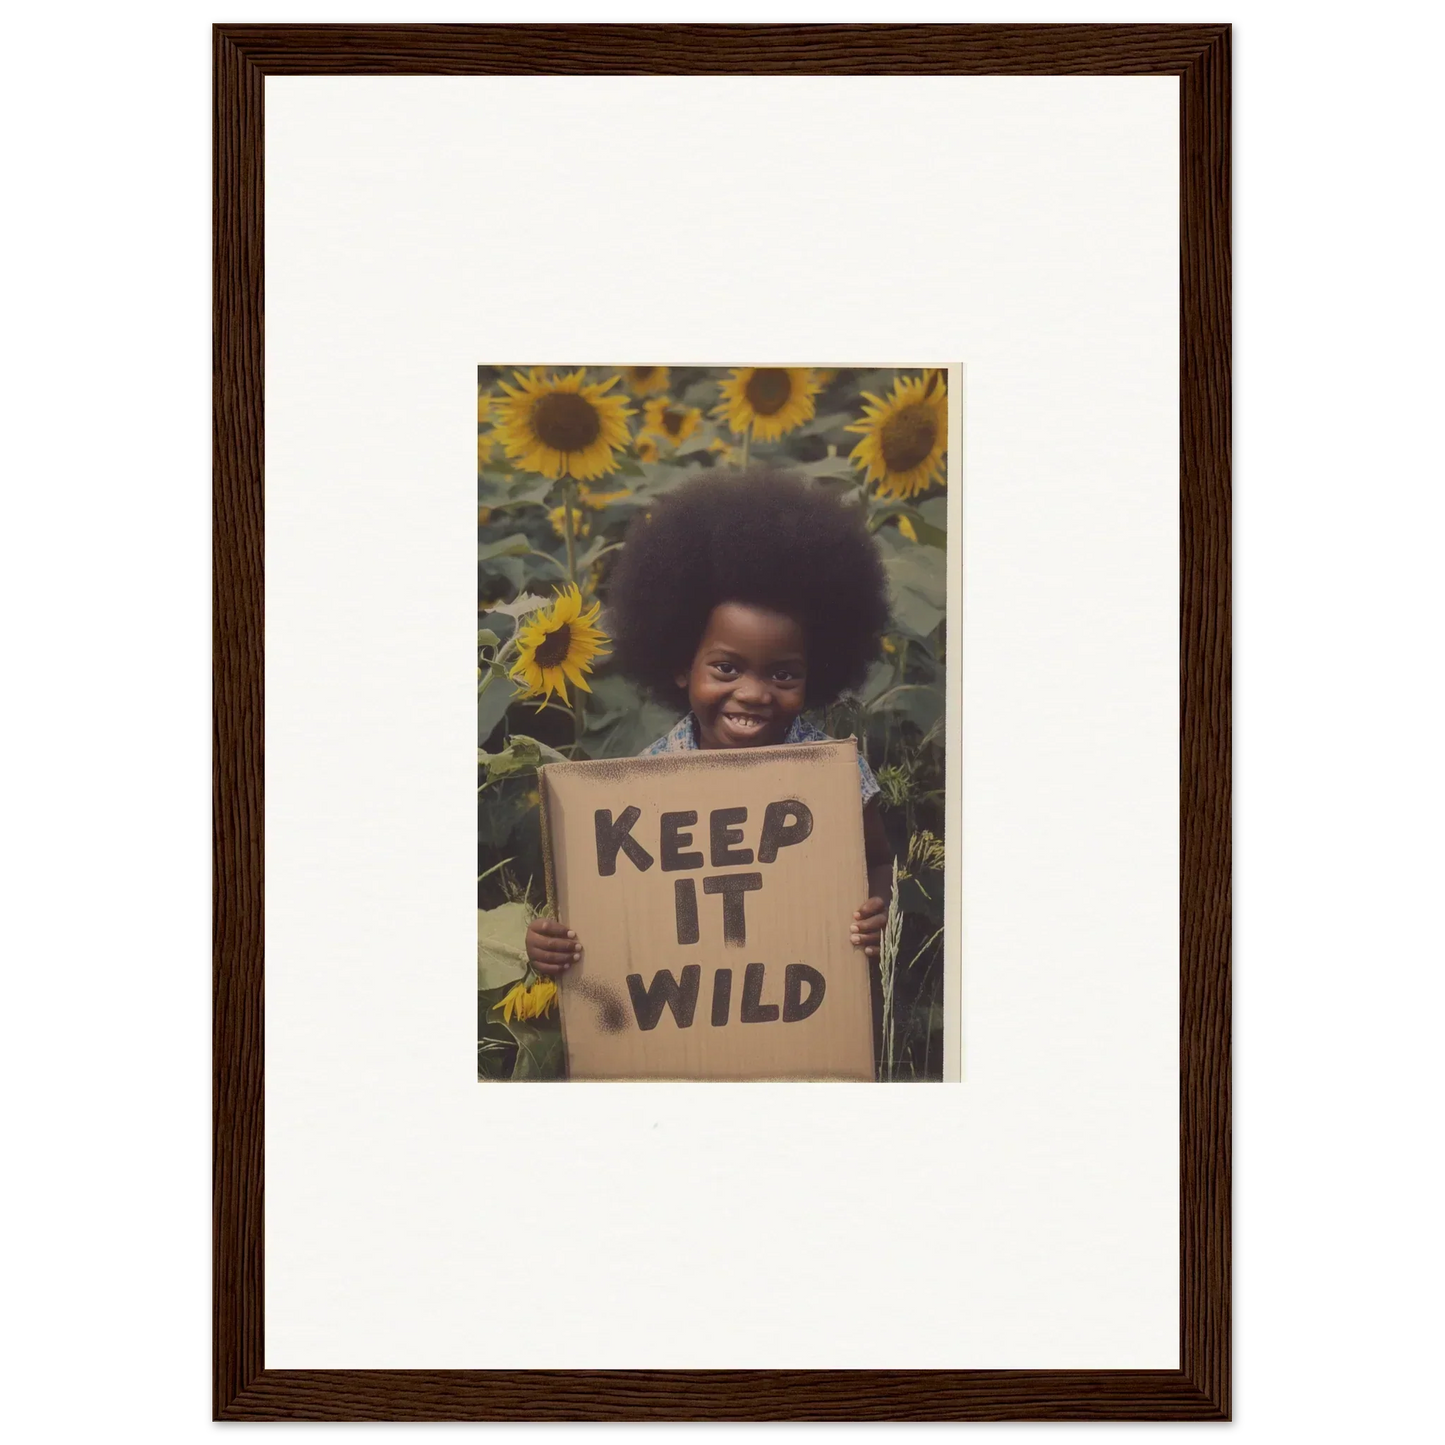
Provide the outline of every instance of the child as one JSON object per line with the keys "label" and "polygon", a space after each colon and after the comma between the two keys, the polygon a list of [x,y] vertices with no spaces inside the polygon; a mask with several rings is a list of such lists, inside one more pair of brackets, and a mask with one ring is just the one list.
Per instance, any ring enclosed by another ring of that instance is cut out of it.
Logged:
{"label": "child", "polygon": [[[859,512],[784,472],[758,467],[745,472],[713,472],[683,485],[632,524],[608,589],[607,612],[618,668],[661,700],[691,710],[644,754],[818,741],[826,736],[802,717],[803,709],[823,706],[862,681],[889,620],[885,573]],[[858,758],[870,895],[850,920],[852,942],[875,960],[886,915],[891,860],[877,801],[879,786],[861,751]],[[557,977],[581,957],[583,944],[563,921],[536,919],[526,933],[528,959],[540,973]]]}

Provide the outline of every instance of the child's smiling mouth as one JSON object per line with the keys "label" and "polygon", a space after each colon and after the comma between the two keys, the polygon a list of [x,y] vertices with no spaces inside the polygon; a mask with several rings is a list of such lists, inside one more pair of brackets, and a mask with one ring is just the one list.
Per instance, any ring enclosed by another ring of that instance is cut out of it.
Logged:
{"label": "child's smiling mouth", "polygon": [[771,722],[771,716],[733,711],[725,711],[718,714],[719,730],[730,739],[738,743],[750,743],[756,741],[766,734]]}

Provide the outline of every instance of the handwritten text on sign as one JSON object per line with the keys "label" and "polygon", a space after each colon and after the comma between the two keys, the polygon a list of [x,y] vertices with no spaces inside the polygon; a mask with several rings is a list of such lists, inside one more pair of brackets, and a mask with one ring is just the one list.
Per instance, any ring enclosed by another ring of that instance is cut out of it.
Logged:
{"label": "handwritten text on sign", "polygon": [[[753,865],[754,849],[745,846],[746,806],[712,809],[708,816],[709,856],[693,849],[697,810],[670,811],[661,813],[658,852],[663,872]],[[811,1016],[822,1003],[827,985],[821,972],[804,963],[786,964],[782,1004],[762,1002],[767,965],[757,962],[746,965],[738,1017],[741,1023],[796,1022]],[[655,1029],[666,1007],[680,1029],[693,1026],[701,980],[701,965],[688,964],[676,978],[670,969],[657,970],[649,985],[640,973],[629,973],[626,979],[636,1021],[642,1030]],[[614,820],[611,809],[597,809],[594,815],[598,877],[616,874],[620,855],[644,873],[657,861],[632,832],[642,815],[641,808],[628,804]],[[764,887],[764,872],[709,873],[701,878],[703,894],[721,896],[721,936],[726,945],[742,947],[746,942],[746,895]],[[758,865],[774,864],[781,849],[803,843],[813,831],[812,812],[798,799],[784,799],[766,805],[756,851]],[[701,936],[696,879],[678,877],[673,884],[677,944],[697,944]],[[733,969],[721,966],[713,974],[710,1020],[713,1027],[725,1026],[730,1020]]]}

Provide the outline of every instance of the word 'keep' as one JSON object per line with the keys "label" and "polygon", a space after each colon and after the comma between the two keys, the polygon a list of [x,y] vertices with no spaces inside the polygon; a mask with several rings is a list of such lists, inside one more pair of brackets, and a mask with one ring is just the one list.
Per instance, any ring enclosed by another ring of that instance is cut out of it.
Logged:
{"label": "word 'keep'", "polygon": [[[617,870],[619,853],[625,855],[639,871],[648,871],[656,860],[631,834],[642,814],[639,808],[630,804],[614,819],[611,809],[597,809],[594,814],[598,876],[613,876]],[[766,805],[756,856],[758,863],[774,863],[781,848],[799,844],[812,834],[813,820],[810,809],[798,799],[785,799]],[[755,858],[752,848],[742,847],[748,811],[744,806],[711,810],[708,830],[711,867],[717,868],[752,864]],[[658,848],[663,872],[703,868],[704,854],[694,850],[692,829],[699,822],[696,810],[662,812]]]}

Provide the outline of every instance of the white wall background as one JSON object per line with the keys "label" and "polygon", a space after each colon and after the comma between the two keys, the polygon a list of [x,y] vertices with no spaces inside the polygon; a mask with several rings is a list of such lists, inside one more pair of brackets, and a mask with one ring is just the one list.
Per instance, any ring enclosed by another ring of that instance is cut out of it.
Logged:
{"label": "white wall background", "polygon": [[[1051,1368],[1174,1368],[1178,1362],[1178,306],[1177,81],[1149,77],[731,77],[283,78],[267,81],[266,1364],[279,1368]],[[961,903],[964,1087],[880,1091],[803,1085],[478,1088],[474,1070],[475,794],[473,390],[478,356],[758,356],[765,358],[961,357],[968,363],[966,486],[951,493],[962,587],[952,635],[963,666],[949,759],[963,824],[949,827],[949,890]],[[646,136],[676,208],[635,206],[582,232],[568,217],[609,217],[617,173],[572,160],[583,129],[600,137]],[[790,164],[752,170],[740,206],[713,207],[717,138],[762,155],[788,134]],[[557,218],[513,219],[498,195],[562,198]],[[920,204],[904,232],[874,189],[882,174]],[[934,159],[898,156],[900,134],[927,135],[947,158],[948,196]]]}

